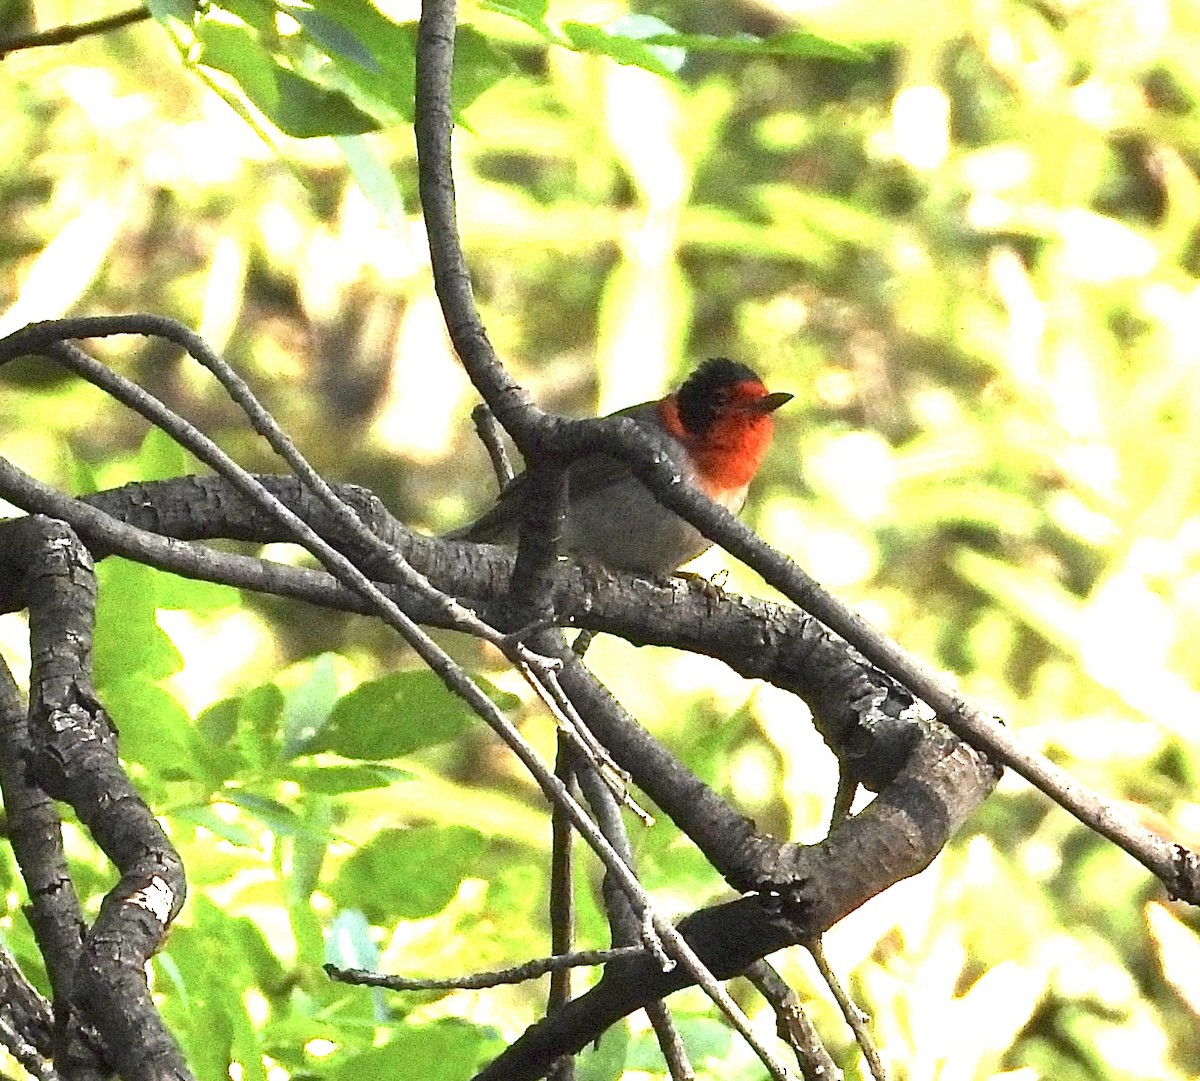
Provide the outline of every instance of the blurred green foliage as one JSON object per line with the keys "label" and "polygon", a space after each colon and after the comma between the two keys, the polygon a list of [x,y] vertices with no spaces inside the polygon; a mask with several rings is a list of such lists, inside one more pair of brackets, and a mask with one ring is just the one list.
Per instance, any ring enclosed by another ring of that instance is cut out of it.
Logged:
{"label": "blurred green foliage", "polygon": [[[702,356],[725,353],[754,363],[772,386],[796,392],[747,515],[765,536],[1079,776],[1187,844],[1200,841],[1195,730],[1200,680],[1200,182],[1200,14],[1167,0],[850,2],[624,6],[560,1],[467,5],[460,65],[457,177],[461,223],[489,333],[513,370],[548,406],[582,414],[656,396]],[[284,1078],[465,1077],[537,1015],[540,988],[400,996],[330,984],[324,961],[443,976],[545,953],[545,807],[528,779],[379,628],[114,564],[102,566],[96,673],[141,792],[167,823],[189,867],[192,899],[152,969],[155,991],[200,1078]],[[489,497],[486,460],[469,435],[470,388],[448,351],[428,276],[410,142],[412,9],[340,2],[152,7],[159,21],[67,47],[10,54],[0,86],[0,328],[67,314],[151,309],[192,324],[239,366],[326,475],[372,486],[402,518],[429,529],[456,525]],[[1140,868],[1010,778],[930,870],[881,896],[830,933],[827,950],[867,1010],[897,1078],[1185,1079],[1200,1073],[1200,919],[1169,904]],[[818,838],[835,782],[831,760],[788,695],[747,684],[707,661],[601,639],[591,657],[622,699],[697,771],[779,836]],[[94,392],[32,361],[0,372],[0,452],[47,480],[78,491],[187,469],[185,459]],[[97,348],[258,470],[279,468],[214,386],[170,349],[122,340]],[[665,911],[684,912],[722,893],[722,883],[666,822],[633,837],[647,882]],[[704,1078],[762,1076],[690,991],[675,998]],[[584,1056],[588,1079],[662,1074],[638,1024]],[[40,979],[15,868],[3,854],[0,936]],[[112,876],[82,832],[69,828],[77,884],[93,910]],[[497,692],[547,754],[553,727],[506,672],[491,672]],[[812,1014],[843,1063],[857,1061],[825,996],[812,990]],[[580,888],[582,941],[602,943],[593,868]],[[35,6],[40,26],[100,15],[49,0]],[[26,648],[19,618],[1,618],[0,645],[18,667]],[[813,986],[804,958],[779,961],[801,988]],[[459,655],[484,672],[496,658],[457,642]],[[762,585],[732,567],[732,585],[756,593]]]}

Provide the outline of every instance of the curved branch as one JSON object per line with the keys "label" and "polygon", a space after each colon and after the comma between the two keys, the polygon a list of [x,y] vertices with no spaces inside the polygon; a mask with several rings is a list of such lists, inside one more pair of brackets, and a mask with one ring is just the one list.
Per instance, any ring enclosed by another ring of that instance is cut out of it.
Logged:
{"label": "curved branch", "polygon": [[28,767],[31,777],[47,795],[69,803],[122,876],[102,902],[100,913],[73,955],[72,971],[60,975],[56,993],[75,1008],[81,1021],[96,1028],[117,1072],[130,1081],[182,1081],[191,1077],[180,1051],[161,1020],[147,986],[143,965],[160,945],[182,906],[186,888],[182,863],[153,814],[135,791],[118,760],[115,729],[95,696],[91,671],[91,645],[94,616],[95,585],[91,556],[66,524],[34,515],[8,523],[4,545],[0,545],[7,578],[16,581],[29,615],[31,660]]}
{"label": "curved branch", "polygon": [[0,658],[0,786],[12,847],[30,898],[28,917],[45,962],[53,991],[58,999],[67,999],[84,932],[82,910],[70,879],[61,833],[61,821],[51,799],[30,778],[26,767],[30,741],[27,711],[7,664]]}
{"label": "curved branch", "polygon": [[[835,887],[798,910],[781,904],[778,897],[757,895],[701,910],[679,922],[679,930],[714,974],[723,979],[742,973],[752,963],[780,949],[815,937],[867,900],[879,883],[868,873],[883,863],[890,864],[897,880],[926,866],[987,792],[991,768],[979,754],[958,741],[944,736],[923,743],[895,785],[823,842],[809,847],[794,846],[791,870],[797,881],[822,882]],[[665,972],[645,956],[609,965],[598,985],[535,1025],[475,1077],[474,1081],[536,1081],[555,1058],[579,1051],[622,1017],[689,984],[686,972]]]}
{"label": "curved branch", "polygon": [[[856,663],[832,663],[832,671],[846,673],[831,682],[836,689],[859,687],[859,695],[842,698],[842,709],[828,713],[821,702],[838,700],[825,679],[805,687],[803,675],[824,672],[844,646],[813,622],[780,606],[723,598],[710,613],[707,598],[679,595],[679,589],[657,587],[630,575],[616,575],[610,583],[591,582],[576,568],[561,575],[555,604],[561,617],[580,625],[624,634],[632,640],[680,646],[720,657],[747,676],[767,679],[808,699],[828,740],[846,739],[869,746],[875,733],[890,734],[890,746],[905,748],[904,725],[894,731],[896,685]],[[279,538],[269,521],[230,503],[231,494],[214,478],[189,478],[155,485],[137,485],[93,498],[124,509],[122,515],[181,538],[220,535],[260,541]],[[403,546],[415,564],[437,583],[459,582],[472,597],[500,597],[511,575],[511,555],[496,549],[416,537],[392,521],[378,501],[361,489],[343,488],[358,501],[359,512],[370,529],[390,542]],[[1092,828],[1107,836],[1118,826],[1127,826],[1126,815],[1039,756],[1020,747],[1015,738],[1001,728],[1024,776],[1057,775],[1061,783],[1038,786]],[[1124,836],[1133,855],[1162,879],[1174,896],[1194,902],[1200,892],[1200,860],[1190,851],[1138,826]],[[87,532],[92,543],[104,544],[103,514],[81,523],[87,509],[71,510],[72,501],[24,479],[18,482],[9,466],[2,485],[17,504],[63,517]],[[357,605],[321,575],[256,565],[252,577],[265,580],[260,588],[353,609]],[[268,482],[286,499],[301,499],[294,480]],[[198,521],[196,508],[221,509],[220,520]],[[172,545],[161,541],[158,566],[171,566]],[[896,753],[884,753],[884,777],[895,769]],[[404,598],[421,620],[435,614],[420,612],[419,598]],[[855,700],[866,707],[857,720],[845,704]],[[212,568],[201,576],[226,581]]]}
{"label": "curved branch", "polygon": [[453,111],[451,84],[456,26],[455,4],[426,2],[421,6],[416,53],[416,98],[414,125],[418,165],[418,184],[431,257],[435,287],[452,344],[477,390],[528,459],[534,446],[531,425],[546,416],[503,368],[489,340],[474,301],[470,276],[457,230],[454,180],[450,166]]}
{"label": "curved branch", "polygon": [[[720,657],[747,676],[766,679],[805,696],[821,721],[830,717],[820,706],[829,689],[802,686],[804,672],[821,671],[843,645],[800,614],[777,606],[725,598],[708,614],[706,598],[679,595],[678,589],[657,587],[628,575],[615,575],[612,583],[589,583],[578,569],[566,571],[560,579],[556,604],[562,617],[577,624],[624,634],[634,640],[696,649]],[[235,529],[218,534],[253,540],[277,539],[278,534],[262,516],[249,515],[230,504],[231,494],[212,478],[190,478],[162,484],[179,486],[172,498],[168,487],[138,485],[94,498],[124,508],[123,515],[178,537],[214,536],[202,528]],[[497,550],[416,537],[394,523],[376,499],[359,489],[359,512],[370,528],[393,543],[406,545],[411,559],[437,583],[458,580],[476,599],[501,596],[511,573],[511,555]],[[1037,755],[1020,747],[1014,736],[1001,728],[1025,776],[1057,775],[1061,783],[1038,786],[1088,826],[1107,836],[1126,819],[1116,808]],[[1200,894],[1200,863],[1194,853],[1138,826],[1124,835],[1136,858],[1162,879],[1174,896],[1194,902]],[[86,510],[71,511],[72,501],[46,489],[15,483],[10,466],[2,485],[17,504],[67,518],[86,531],[92,543],[105,544],[102,514],[82,523]],[[355,603],[318,574],[264,567],[255,573],[271,591],[355,609]],[[832,666],[848,676],[834,681],[835,685],[862,688],[860,700],[869,706],[875,694],[882,704],[863,715],[870,722],[864,726],[842,720],[831,729],[861,739],[877,727],[886,733],[894,683],[867,679],[843,663]],[[222,509],[221,522],[198,522],[195,508]],[[171,544],[161,541],[158,566],[171,566]],[[211,570],[201,577],[226,580]],[[282,495],[290,482],[275,482]],[[294,486],[289,499],[301,498]]]}

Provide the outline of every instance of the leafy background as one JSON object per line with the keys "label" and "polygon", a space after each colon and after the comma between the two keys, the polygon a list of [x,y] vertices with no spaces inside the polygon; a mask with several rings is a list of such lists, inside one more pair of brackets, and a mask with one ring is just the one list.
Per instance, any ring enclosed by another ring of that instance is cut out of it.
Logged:
{"label": "leafy background", "polygon": [[[655,3],[556,2],[466,5],[457,84],[459,213],[485,318],[499,351],[546,405],[581,415],[657,395],[700,357],[723,352],[753,362],[772,386],[796,392],[747,515],[769,539],[1020,731],[1022,737],[1178,840],[1200,844],[1195,727],[1200,669],[1200,291],[1198,281],[1200,14],[1183,0]],[[368,1079],[413,1071],[430,1080],[463,1078],[536,1015],[543,988],[396,996],[327,983],[324,960],[440,976],[545,953],[546,808],[526,777],[389,636],[361,622],[105,562],[96,669],[138,784],[183,851],[193,889],[187,909],[151,970],[155,992],[200,1077]],[[7,56],[0,88],[0,331],[59,314],[155,310],[195,326],[248,376],[328,477],[370,485],[406,520],[430,530],[457,525],[489,498],[486,458],[469,434],[470,388],[448,352],[428,277],[410,141],[412,5],[241,0],[199,10],[169,1],[152,5],[157,20],[99,39]],[[930,870],[872,902],[829,934],[828,952],[868,1011],[897,1078],[1193,1078],[1200,1070],[1200,919],[1170,903],[1137,866],[1010,777]],[[701,775],[779,836],[819,838],[836,778],[796,702],[697,658],[602,639],[591,656],[618,694]],[[31,362],[0,374],[0,453],[72,491],[187,470],[186,457],[88,389]],[[278,468],[210,382],[171,351],[122,341],[102,350],[255,468]],[[722,894],[722,884],[666,822],[633,838],[659,906],[679,913]],[[756,1078],[761,1072],[696,995],[675,998],[704,1078]],[[636,1021],[583,1057],[582,1078],[661,1077],[644,1025]],[[488,652],[451,642],[549,754],[552,727]],[[0,853],[0,937],[44,987],[11,857]],[[858,1059],[802,956],[780,958],[843,1064]],[[0,10],[7,32],[101,16],[87,4],[9,0]],[[113,875],[80,829],[68,837],[79,887],[93,910]],[[594,867],[579,887],[584,942],[602,942]],[[16,667],[28,664],[23,620],[1,618],[0,647]],[[731,566],[731,587],[760,594],[762,584]]]}

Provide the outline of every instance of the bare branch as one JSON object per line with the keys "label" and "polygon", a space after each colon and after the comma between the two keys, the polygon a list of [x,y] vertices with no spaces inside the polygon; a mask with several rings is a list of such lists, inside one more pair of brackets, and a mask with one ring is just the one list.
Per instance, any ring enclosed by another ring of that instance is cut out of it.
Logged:
{"label": "bare branch", "polygon": [[795,992],[766,960],[761,960],[748,968],[745,975],[768,1001],[776,1015],[778,1036],[789,1044],[796,1056],[805,1081],[843,1081],[843,1074],[824,1046],[816,1029],[804,1011]]}
{"label": "bare branch", "polygon": [[92,927],[66,956],[73,962],[59,971],[55,996],[78,1011],[79,1019],[99,1031],[113,1068],[130,1081],[182,1081],[191,1077],[181,1053],[159,1016],[147,986],[143,965],[159,947],[183,903],[186,888],[181,860],[158,822],[132,786],[118,758],[115,729],[95,695],[91,670],[91,644],[94,619],[95,585],[91,556],[65,524],[36,515],[7,523],[0,577],[17,582],[29,614],[31,663],[28,747],[16,760],[26,762],[31,778],[48,796],[68,802],[122,877],[108,893]]}
{"label": "bare branch", "polygon": [[534,455],[525,419],[545,416],[503,368],[488,339],[474,301],[470,277],[457,229],[454,181],[450,166],[453,119],[451,88],[456,20],[454,3],[422,3],[416,50],[416,99],[414,126],[418,164],[418,182],[432,264],[434,284],[452,344],[471,380],[502,426],[511,433],[528,462]]}
{"label": "bare branch", "polygon": [[544,975],[568,970],[575,967],[596,966],[640,955],[644,952],[641,946],[630,946],[615,949],[582,951],[536,959],[514,967],[447,979],[430,979],[395,976],[358,969],[344,969],[330,964],[323,967],[331,979],[343,983],[378,987],[399,991],[417,991],[466,989],[473,990],[526,982]]}
{"label": "bare branch", "polygon": [[[617,799],[596,769],[582,767],[578,770],[580,786],[602,831],[631,868],[635,866],[633,853]],[[668,1009],[662,1000],[656,1000],[645,1007],[673,1081],[689,1081],[695,1077],[684,1045]],[[606,875],[602,885],[602,894],[615,945],[639,942],[640,932],[637,919],[625,895]]]}
{"label": "bare branch", "polygon": [[500,433],[500,429],[491,410],[483,403],[474,408],[471,415],[478,436],[489,456],[496,478],[502,490],[513,478],[515,473]]}
{"label": "bare branch", "polygon": [[108,33],[151,18],[151,12],[146,7],[138,7],[87,22],[63,25],[45,30],[22,34],[0,41],[0,59],[18,51],[36,48],[69,44],[86,37]]}
{"label": "bare branch", "polygon": [[[573,830],[562,809],[556,805],[553,809],[551,824],[552,835],[549,897],[551,938],[551,950],[554,955],[566,955],[574,945],[576,915],[574,889]],[[559,730],[555,773],[563,783],[573,790],[575,753],[563,730]],[[547,1010],[553,1011],[572,997],[570,970],[565,968],[552,973]]]}
{"label": "bare branch", "polygon": [[59,1075],[53,1065],[54,1045],[53,1018],[50,1005],[25,978],[10,953],[0,943],[0,1045],[32,1076],[41,1081],[58,1081]]}
{"label": "bare branch", "polygon": [[863,1054],[873,1078],[877,1081],[887,1081],[887,1072],[868,1025],[869,1017],[849,996],[828,961],[820,937],[802,943],[813,959],[821,975],[833,995]]}

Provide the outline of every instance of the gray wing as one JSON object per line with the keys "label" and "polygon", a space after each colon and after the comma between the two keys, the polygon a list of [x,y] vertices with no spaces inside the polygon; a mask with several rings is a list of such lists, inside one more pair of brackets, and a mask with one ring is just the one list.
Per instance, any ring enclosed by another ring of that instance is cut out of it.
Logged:
{"label": "gray wing", "polygon": [[[467,525],[443,536],[449,539],[469,540],[484,543],[515,544],[525,492],[528,486],[527,474],[523,472],[513,478],[503,489],[495,504],[479,518]],[[568,467],[569,498],[582,499],[628,476],[628,468],[618,459],[606,455],[592,454],[577,460]],[[645,403],[619,411],[612,416],[653,417],[656,403]]]}

